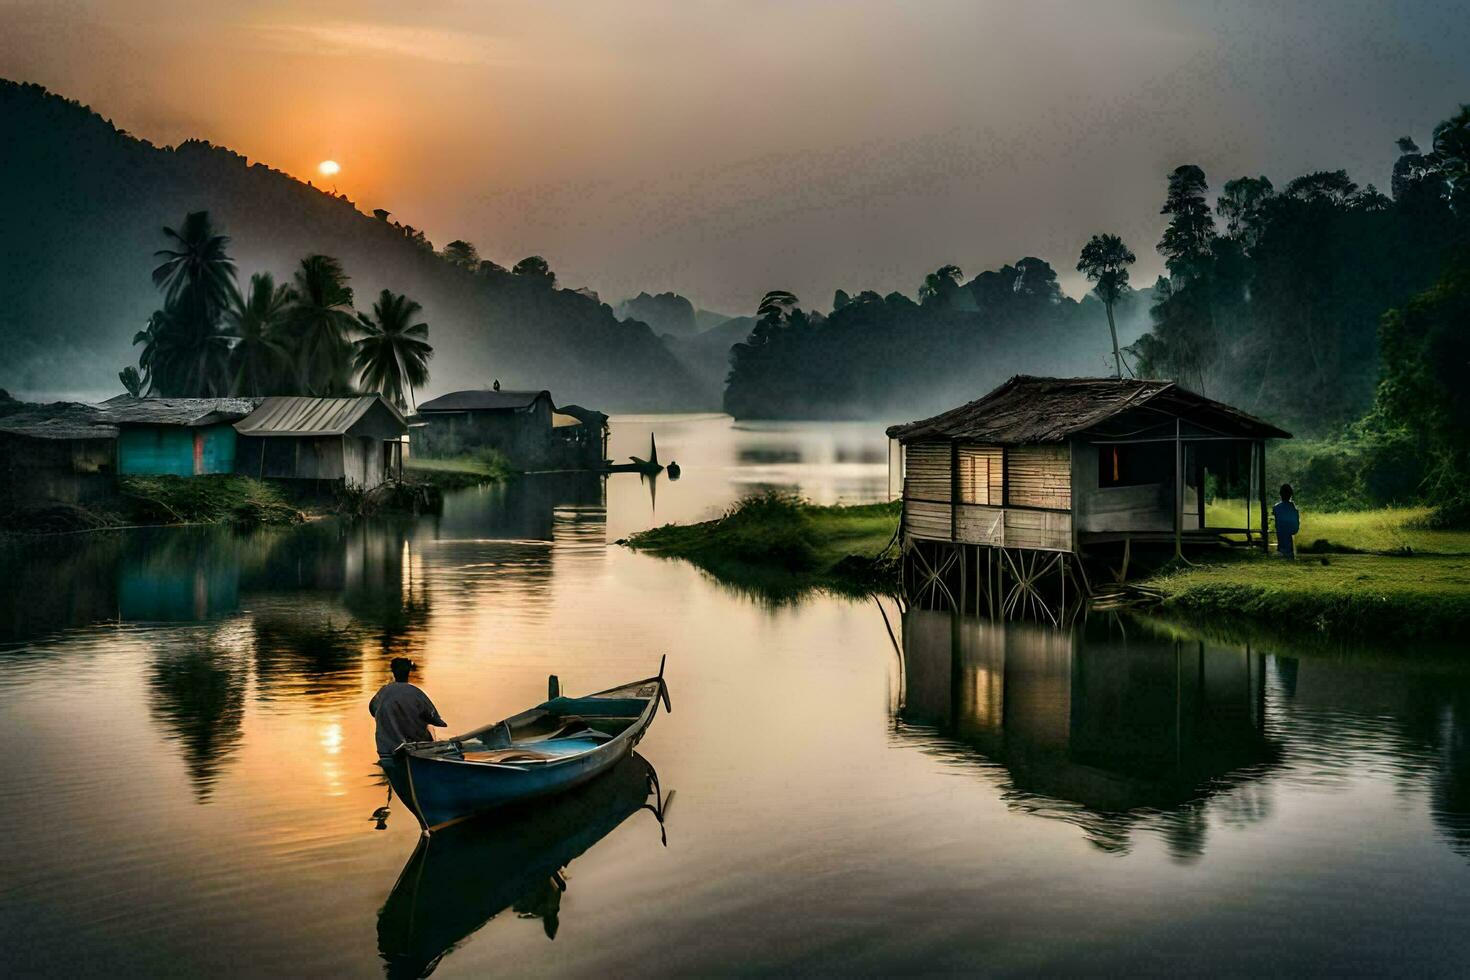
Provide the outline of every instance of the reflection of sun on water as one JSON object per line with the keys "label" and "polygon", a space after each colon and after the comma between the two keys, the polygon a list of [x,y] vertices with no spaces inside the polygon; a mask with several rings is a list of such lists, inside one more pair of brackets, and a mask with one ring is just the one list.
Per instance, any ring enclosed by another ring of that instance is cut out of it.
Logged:
{"label": "reflection of sun on water", "polygon": [[343,732],[341,722],[331,722],[322,728],[319,737],[319,743],[323,750],[322,770],[330,796],[342,796],[346,792],[342,782],[342,771],[340,758],[343,741]]}

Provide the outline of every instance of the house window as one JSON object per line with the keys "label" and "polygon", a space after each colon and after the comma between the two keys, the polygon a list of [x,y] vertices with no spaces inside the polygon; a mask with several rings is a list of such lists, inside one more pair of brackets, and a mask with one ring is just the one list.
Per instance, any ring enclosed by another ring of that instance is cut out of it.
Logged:
{"label": "house window", "polygon": [[1156,445],[1098,445],[1098,486],[1103,488],[1147,485],[1165,482],[1172,471],[1172,458],[1165,459],[1165,455],[1172,456],[1172,445],[1164,444],[1168,450],[1167,454],[1160,452]]}

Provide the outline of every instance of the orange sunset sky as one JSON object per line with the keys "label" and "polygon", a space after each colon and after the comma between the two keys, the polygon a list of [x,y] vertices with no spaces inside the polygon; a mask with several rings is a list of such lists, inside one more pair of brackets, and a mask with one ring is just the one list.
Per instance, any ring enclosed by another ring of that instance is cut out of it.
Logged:
{"label": "orange sunset sky", "polygon": [[1165,172],[1184,161],[1203,165],[1215,186],[1244,172],[1286,178],[1308,170],[1347,167],[1356,180],[1386,188],[1398,134],[1420,138],[1470,94],[1470,19],[1458,3],[1264,3],[764,2],[571,3],[427,2],[0,1],[0,76],[36,82],[89,104],[127,130],[162,144],[200,136],[318,183],[321,159],[341,162],[333,184],[364,208],[385,207],[441,244],[462,236],[503,264],[535,252],[547,256],[568,286],[589,285],[613,302],[640,289],[681,291],[705,307],[740,314],[767,288],[784,286],[819,304],[837,287],[914,290],[925,272],[952,260],[970,274],[1032,253],[1051,260],[1075,295],[1081,286],[1072,270],[1080,244],[1095,230],[1120,231],[1140,255],[1135,282],[1153,278]]}

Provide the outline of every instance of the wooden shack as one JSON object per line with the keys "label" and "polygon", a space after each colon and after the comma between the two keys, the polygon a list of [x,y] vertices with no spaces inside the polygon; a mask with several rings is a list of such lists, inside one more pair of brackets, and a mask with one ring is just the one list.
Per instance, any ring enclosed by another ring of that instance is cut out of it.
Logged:
{"label": "wooden shack", "polygon": [[[972,560],[979,578],[992,581],[995,567],[1022,581],[1056,571],[1073,584],[1073,596],[1087,588],[1086,570],[1076,562],[1047,556],[1081,558],[1121,544],[1125,563],[1130,549],[1141,546],[1164,547],[1180,554],[1186,546],[1223,543],[1238,537],[1265,545],[1267,531],[1265,441],[1291,435],[1259,418],[1166,381],[1016,376],[980,399],[927,419],[890,427],[886,432],[897,445],[890,458],[903,501],[901,537],[906,554],[920,564],[920,580],[954,593],[940,567],[958,566],[966,592],[980,587],[966,574]],[[1239,512],[1226,520],[1207,520],[1206,498],[1212,492],[1221,499],[1239,500]],[[996,554],[974,554],[974,549],[994,550]]]}
{"label": "wooden shack", "polygon": [[266,397],[252,413],[234,424],[238,437],[235,458],[235,472],[264,479],[323,481],[369,490],[387,481],[401,477],[403,441],[408,426],[400,411],[377,394],[334,398],[298,396]]}
{"label": "wooden shack", "polygon": [[73,403],[26,406],[0,418],[0,514],[64,505],[85,505],[109,499],[115,494],[117,429],[96,406]]}
{"label": "wooden shack", "polygon": [[119,475],[170,475],[185,476],[234,473],[237,436],[234,424],[255,410],[259,400],[247,398],[137,398],[125,395],[108,400],[101,406],[106,418],[118,427],[117,466]]}
{"label": "wooden shack", "polygon": [[557,409],[548,390],[506,390],[478,389],[453,392],[420,404],[413,429],[413,452],[419,456],[447,457],[491,449],[504,455],[512,467],[522,470],[575,469],[596,469],[604,465],[607,415],[574,405]]}

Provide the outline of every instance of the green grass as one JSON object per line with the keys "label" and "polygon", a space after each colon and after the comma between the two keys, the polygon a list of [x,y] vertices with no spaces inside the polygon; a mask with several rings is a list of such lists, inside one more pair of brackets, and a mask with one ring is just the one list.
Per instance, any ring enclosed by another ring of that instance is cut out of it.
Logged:
{"label": "green grass", "polygon": [[[1429,506],[1318,513],[1303,508],[1301,518],[1301,531],[1296,538],[1299,551],[1354,551],[1384,553],[1470,554],[1470,531],[1426,530],[1419,526],[1431,513]],[[1243,501],[1216,501],[1206,506],[1206,524],[1216,526],[1240,526],[1244,509]]]}
{"label": "green grass", "polygon": [[772,601],[789,601],[813,589],[850,594],[890,590],[896,578],[892,560],[877,560],[893,538],[900,512],[898,503],[851,506],[816,506],[793,495],[770,492],[743,498],[716,520],[690,525],[667,525],[635,534],[624,542],[631,548],[656,555],[687,560],[728,585]]}
{"label": "green grass", "polygon": [[276,486],[249,477],[230,475],[185,476],[127,476],[118,478],[118,490],[129,511],[128,519],[137,523],[201,523],[296,524],[303,519],[302,514]]}
{"label": "green grass", "polygon": [[431,484],[442,489],[452,489],[474,486],[505,480],[516,473],[504,455],[492,450],[483,450],[470,454],[443,458],[411,457],[404,461],[405,475],[418,482]]}
{"label": "green grass", "polygon": [[1377,638],[1428,640],[1453,638],[1470,627],[1470,557],[1435,555],[1403,556],[1337,554],[1299,557],[1294,561],[1257,555],[1218,560],[1195,567],[1183,567],[1156,575],[1143,583],[1164,593],[1162,612],[1215,621],[1254,621],[1281,635],[1309,633],[1336,639]]}

